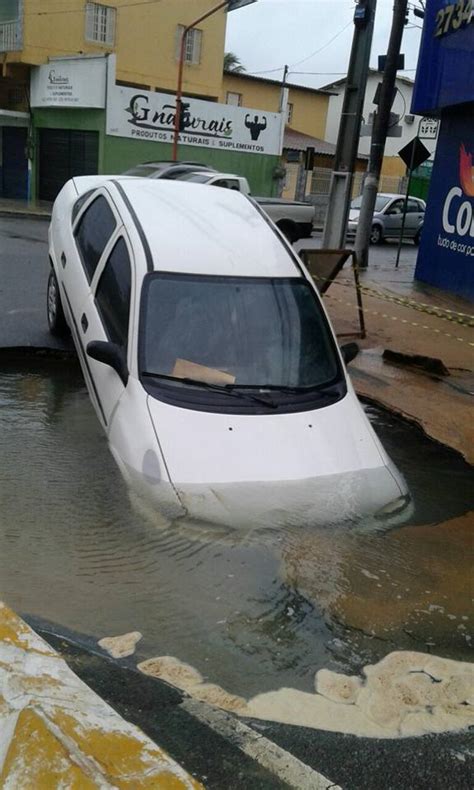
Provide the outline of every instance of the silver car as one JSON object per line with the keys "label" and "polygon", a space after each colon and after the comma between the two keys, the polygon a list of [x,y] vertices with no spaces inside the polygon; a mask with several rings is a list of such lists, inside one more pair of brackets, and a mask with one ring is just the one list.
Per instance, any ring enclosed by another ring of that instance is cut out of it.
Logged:
{"label": "silver car", "polygon": [[[370,237],[371,244],[379,244],[388,239],[399,239],[402,227],[405,196],[399,194],[379,193],[376,200]],[[409,197],[407,204],[403,239],[412,239],[415,244],[419,244],[426,207],[425,202],[419,198]],[[362,195],[351,201],[347,234],[349,238],[355,236],[357,229],[362,199]]]}

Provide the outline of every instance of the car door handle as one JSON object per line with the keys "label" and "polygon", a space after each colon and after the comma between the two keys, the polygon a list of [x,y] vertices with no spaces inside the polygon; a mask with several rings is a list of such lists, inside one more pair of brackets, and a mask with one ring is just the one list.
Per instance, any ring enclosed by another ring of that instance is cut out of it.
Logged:
{"label": "car door handle", "polygon": [[65,254],[64,251],[61,254],[61,261],[63,268],[64,268],[67,262],[67,259]]}
{"label": "car door handle", "polygon": [[81,319],[81,325],[84,333],[87,331],[88,327],[88,321],[85,313],[83,313]]}

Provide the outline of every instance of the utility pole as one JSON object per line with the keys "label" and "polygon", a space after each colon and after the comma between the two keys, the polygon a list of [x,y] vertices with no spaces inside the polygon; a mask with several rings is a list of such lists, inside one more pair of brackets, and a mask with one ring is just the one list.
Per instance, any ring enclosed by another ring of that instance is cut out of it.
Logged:
{"label": "utility pole", "polygon": [[[280,146],[280,153],[283,149],[284,137],[287,117],[288,105],[288,99],[289,91],[286,86],[289,69],[288,65],[285,65],[283,75],[280,92],[279,111],[281,115]],[[278,188],[278,196],[282,197],[285,181],[285,176],[279,177]]]}
{"label": "utility pole", "polygon": [[323,236],[323,248],[340,249],[344,244],[354,170],[357,157],[364,100],[367,81],[376,7],[376,0],[358,0],[354,16],[354,33],[335,156],[334,166],[331,179],[328,209]]}
{"label": "utility pole", "polygon": [[368,255],[373,216],[383,161],[386,140],[390,122],[390,116],[396,82],[398,63],[407,11],[408,0],[394,0],[393,19],[381,89],[378,110],[375,115],[368,168],[363,190],[361,206],[355,241],[355,251],[359,267],[364,268],[368,267]]}

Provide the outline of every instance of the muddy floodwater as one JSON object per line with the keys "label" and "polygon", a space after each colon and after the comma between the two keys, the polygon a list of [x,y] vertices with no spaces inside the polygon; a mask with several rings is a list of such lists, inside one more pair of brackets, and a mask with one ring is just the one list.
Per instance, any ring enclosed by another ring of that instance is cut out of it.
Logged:
{"label": "muddy floodwater", "polygon": [[0,363],[0,598],[23,614],[37,617],[76,632],[89,641],[137,630],[143,634],[136,651],[136,661],[167,654],[195,666],[207,680],[245,697],[287,685],[304,690],[313,689],[314,672],[322,667],[351,673],[397,649],[416,650],[471,662],[474,471],[452,452],[428,440],[417,428],[369,406],[368,413],[379,436],[406,478],[415,501],[415,511],[408,524],[378,533],[368,524],[288,528],[231,531],[183,522],[165,527],[139,509],[129,497],[90,404],[79,369],[66,361]]}

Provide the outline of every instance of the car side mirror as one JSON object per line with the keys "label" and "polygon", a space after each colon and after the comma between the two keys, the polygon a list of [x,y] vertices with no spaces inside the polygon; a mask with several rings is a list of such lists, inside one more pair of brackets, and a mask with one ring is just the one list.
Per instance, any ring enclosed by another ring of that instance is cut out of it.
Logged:
{"label": "car side mirror", "polygon": [[356,342],[352,342],[344,345],[340,347],[341,354],[346,365],[348,365],[358,354],[360,350],[359,346]]}
{"label": "car side mirror", "polygon": [[109,366],[116,371],[125,386],[127,385],[129,373],[124,353],[122,349],[115,343],[103,341],[90,341],[87,345],[86,349],[87,355],[93,359]]}

